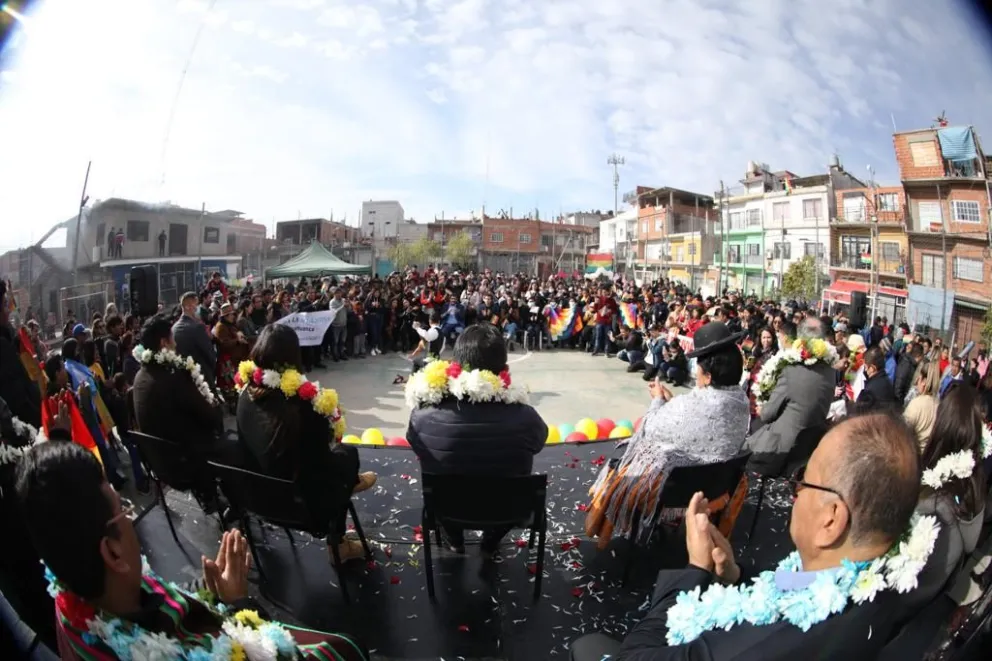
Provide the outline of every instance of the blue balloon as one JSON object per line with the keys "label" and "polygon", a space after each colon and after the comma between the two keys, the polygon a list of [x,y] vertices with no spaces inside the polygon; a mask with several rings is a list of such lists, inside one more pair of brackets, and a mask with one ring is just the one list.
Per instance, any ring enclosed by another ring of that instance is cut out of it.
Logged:
{"label": "blue balloon", "polygon": [[574,425],[568,424],[562,424],[558,426],[560,436],[563,441],[566,438],[575,431]]}
{"label": "blue balloon", "polygon": [[632,431],[633,431],[633,424],[630,420],[626,419],[621,419],[623,420],[618,420],[615,424],[616,427],[624,427]]}

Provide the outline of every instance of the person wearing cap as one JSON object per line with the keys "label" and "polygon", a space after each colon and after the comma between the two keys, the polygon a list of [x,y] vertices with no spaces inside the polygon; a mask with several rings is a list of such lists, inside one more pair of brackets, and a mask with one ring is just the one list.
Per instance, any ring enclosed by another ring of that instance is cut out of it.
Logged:
{"label": "person wearing cap", "polygon": [[244,335],[237,327],[234,306],[229,302],[225,302],[220,306],[218,320],[211,332],[212,338],[217,348],[217,367],[216,384],[218,389],[227,396],[234,397],[234,378],[240,362],[248,358],[249,345]]}
{"label": "person wearing cap", "polygon": [[[592,501],[585,523],[586,535],[597,538],[600,550],[605,549],[614,535],[629,537],[635,527],[645,534],[653,529],[663,511],[660,499],[667,476],[674,467],[723,462],[736,456],[744,443],[749,423],[749,405],[747,397],[739,385],[743,371],[743,357],[736,343],[742,335],[733,333],[723,324],[716,322],[702,326],[695,336],[695,349],[687,357],[696,358],[696,389],[677,397],[657,379],[648,384],[652,400],[639,428],[624,446],[623,454],[605,466],[590,491]],[[746,480],[733,492],[713,501],[713,512],[726,508],[721,526],[732,527],[746,494]]]}
{"label": "person wearing cap", "polygon": [[[748,439],[747,446],[753,453],[747,468],[764,476],[778,476],[782,471],[799,434],[805,430],[823,428],[834,396],[835,374],[832,366],[819,361],[812,365],[790,364],[784,367],[768,399],[759,409],[759,418],[761,425]],[[800,339],[822,339],[823,330],[818,318],[812,317],[803,320],[797,330]]]}

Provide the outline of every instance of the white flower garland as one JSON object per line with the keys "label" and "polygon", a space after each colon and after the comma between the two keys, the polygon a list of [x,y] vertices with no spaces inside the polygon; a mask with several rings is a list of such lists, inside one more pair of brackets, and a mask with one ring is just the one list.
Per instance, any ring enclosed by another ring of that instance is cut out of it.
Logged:
{"label": "white flower garland", "polygon": [[508,404],[526,404],[530,398],[527,388],[512,382],[507,369],[497,375],[487,370],[465,369],[458,363],[442,360],[434,360],[426,364],[424,368],[411,376],[405,387],[405,399],[410,408],[414,409],[424,406],[435,406],[448,396],[473,403],[496,402]]}
{"label": "white flower garland", "polygon": [[161,349],[157,353],[138,344],[131,353],[141,365],[157,364],[187,371],[189,372],[198,390],[210,405],[216,405],[217,400],[212,390],[203,377],[201,367],[190,357],[185,358],[171,349]]}
{"label": "white flower garland", "polygon": [[922,472],[922,484],[935,490],[939,489],[946,483],[953,479],[965,479],[971,477],[975,468],[975,461],[973,453],[966,450],[946,455],[937,461],[933,467]]}
{"label": "white flower garland", "polygon": [[809,340],[799,339],[794,342],[792,347],[780,350],[769,358],[762,366],[752,387],[752,392],[755,396],[756,403],[762,404],[768,400],[783,370],[790,365],[800,364],[808,366],[821,362],[832,367],[836,363],[838,356],[836,349],[823,339],[815,339]]}
{"label": "white flower garland", "polygon": [[0,466],[8,464],[14,464],[35,445],[44,442],[48,440],[43,431],[36,429],[31,425],[20,420],[16,416],[11,419],[14,430],[18,437],[28,439],[29,443],[24,446],[15,446],[9,445],[0,439]]}
{"label": "white flower garland", "polygon": [[[818,572],[810,585],[804,589],[784,591],[777,588],[774,571],[764,571],[748,585],[730,587],[715,583],[703,591],[698,587],[691,591],[680,593],[667,612],[667,642],[671,645],[685,644],[694,640],[707,631],[726,630],[746,622],[759,627],[784,620],[805,631],[834,614],[842,612],[850,601],[859,604],[872,600],[881,590],[892,589],[904,594],[916,588],[919,576],[933,550],[939,529],[935,516],[913,516],[907,536],[886,555],[871,562],[855,564],[844,560],[840,568]],[[802,571],[801,561],[798,552],[793,552],[778,565],[776,571]]]}

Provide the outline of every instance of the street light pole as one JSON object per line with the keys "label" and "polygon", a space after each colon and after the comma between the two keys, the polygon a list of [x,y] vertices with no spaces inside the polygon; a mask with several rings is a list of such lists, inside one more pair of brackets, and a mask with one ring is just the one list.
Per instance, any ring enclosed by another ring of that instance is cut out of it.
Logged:
{"label": "street light pole", "polygon": [[[618,215],[618,191],[620,179],[619,176],[619,166],[625,165],[625,159],[614,152],[609,157],[607,163],[613,167],[614,206],[614,224],[616,227],[616,219]],[[616,270],[616,253],[615,249],[616,243],[616,239],[614,239],[614,251],[613,255],[614,269],[614,273]],[[629,247],[629,235],[628,237],[628,249]],[[614,237],[617,235],[614,230]]]}

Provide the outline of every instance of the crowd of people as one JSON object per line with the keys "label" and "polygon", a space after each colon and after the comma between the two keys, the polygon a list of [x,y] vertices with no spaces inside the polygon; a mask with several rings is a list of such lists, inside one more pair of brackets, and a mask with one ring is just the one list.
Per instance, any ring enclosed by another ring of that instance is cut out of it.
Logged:
{"label": "crowd of people", "polygon": [[[133,658],[136,646],[162,645],[186,658],[210,658],[268,636],[277,658],[364,658],[366,648],[345,636],[301,631],[246,614],[244,582],[250,561],[238,532],[225,533],[217,560],[204,560],[202,585],[171,585],[142,564],[129,512],[115,491],[126,480],[115,448],[128,449],[137,485],[147,486],[130,429],[176,442],[190,457],[192,491],[207,513],[229,507],[206,462],[215,461],[294,481],[313,514],[329,522],[328,557],[347,562],[365,558],[361,543],[345,533],[349,499],[376,484],[375,472],[362,472],[356,448],[341,443],[346,427],[337,392],[308,381],[307,373],[326,364],[394,352],[425,356],[404,381],[411,412],[407,440],[425,472],[506,476],[531,474],[549,430],[508,370],[508,353],[515,348],[572,350],[615,359],[647,381],[650,404],[637,431],[619,444],[590,490],[585,532],[604,550],[612,538],[648,535],[659,521],[685,520],[690,567],[660,574],[650,609],[624,641],[576,640],[574,659],[689,658],[697,653],[713,659],[865,656],[885,645],[919,608],[945,595],[956,570],[978,542],[987,509],[991,374],[985,344],[957,357],[938,341],[881,318],[859,330],[844,313],[828,315],[798,301],[773,302],[729,292],[707,297],[666,279],[642,285],[626,280],[451,272],[431,268],[369,278],[328,278],[234,291],[216,273],[201,291],[182,295],[178,308],[143,319],[109,310],[84,324],[68,323],[60,355],[48,352],[33,329],[0,324],[0,416],[8,481],[2,514],[22,527],[33,548],[5,563],[45,562],[56,601],[58,639],[79,657]],[[789,530],[796,549],[771,572],[745,581],[727,541],[753,477],[788,479],[796,496]],[[737,485],[715,500],[696,496],[687,509],[665,508],[664,482],[675,467],[726,462],[748,452],[748,470]],[[333,319],[319,346],[302,346],[294,329],[276,322],[293,312],[331,311]],[[441,532],[450,552],[465,553],[465,531],[447,525]],[[481,552],[495,558],[507,529],[484,530]],[[24,590],[37,589],[37,572],[23,572]],[[234,416],[235,433],[224,431],[225,403]],[[58,542],[67,530],[76,541],[70,553]],[[689,384],[692,390],[677,396],[668,386]]]}

